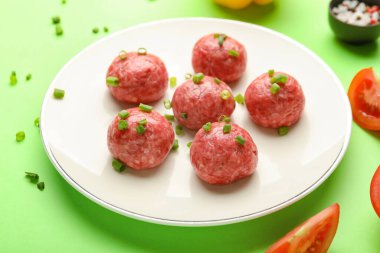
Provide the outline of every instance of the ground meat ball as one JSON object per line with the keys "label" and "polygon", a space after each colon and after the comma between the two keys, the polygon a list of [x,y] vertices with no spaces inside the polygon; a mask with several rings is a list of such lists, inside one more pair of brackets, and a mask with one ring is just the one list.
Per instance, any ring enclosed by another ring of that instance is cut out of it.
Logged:
{"label": "ground meat ball", "polygon": [[[188,80],[177,88],[172,99],[172,106],[174,115],[180,124],[192,130],[197,130],[202,127],[205,123],[218,121],[218,118],[222,115],[230,116],[233,112],[235,108],[235,102],[230,87],[220,80],[215,81],[215,78],[205,76],[201,83],[195,84],[192,80]],[[221,94],[222,91],[227,91],[231,96],[227,99],[222,99]]]}
{"label": "ground meat ball", "polygon": [[[160,114],[154,111],[150,112],[151,113],[141,111],[138,107],[126,110],[131,114],[125,119],[128,123],[128,129],[124,130],[119,130],[118,125],[121,118],[117,115],[108,128],[108,148],[113,157],[121,161],[131,168],[138,170],[152,168],[161,164],[167,156],[172,146],[174,139],[174,132],[168,121]],[[139,134],[136,129],[139,124],[138,122],[144,119],[148,120],[145,126],[146,130],[143,134]]]}
{"label": "ground meat ball", "polygon": [[280,82],[280,91],[276,94],[272,94],[270,91],[272,84],[268,73],[263,74],[253,81],[247,89],[245,95],[245,99],[248,111],[253,121],[260,126],[271,128],[278,128],[284,126],[289,126],[294,124],[298,121],[305,106],[305,98],[301,87],[298,83],[296,79],[289,75],[281,72],[275,72],[274,77],[280,74],[287,76],[289,80],[284,84]]}
{"label": "ground meat ball", "polygon": [[[253,174],[257,165],[258,157],[257,148],[249,133],[247,131],[235,124],[231,124],[232,128],[230,133],[223,133],[223,128],[226,123],[212,123],[210,132],[206,132],[203,128],[198,131],[191,145],[190,154],[191,161],[197,175],[204,181],[210,184],[228,184],[249,176]],[[237,143],[235,139],[238,136],[242,136],[245,140],[244,145]]]}
{"label": "ground meat ball", "polygon": [[207,75],[217,77],[227,83],[234,82],[241,78],[246,68],[247,60],[247,54],[244,46],[233,38],[227,36],[222,45],[219,44],[219,37],[225,35],[217,35],[211,34],[203,37],[196,43],[193,49],[192,60],[192,64],[195,72],[201,72]]}
{"label": "ground meat ball", "polygon": [[118,86],[114,87],[108,84],[109,89],[111,93],[117,100],[130,103],[148,103],[156,101],[163,97],[168,85],[168,74],[165,66],[161,59],[154,55],[150,54],[142,55],[135,52],[127,53],[126,59],[121,59],[119,56],[115,58],[113,62],[110,66],[107,73],[107,77],[116,77],[118,80]]}

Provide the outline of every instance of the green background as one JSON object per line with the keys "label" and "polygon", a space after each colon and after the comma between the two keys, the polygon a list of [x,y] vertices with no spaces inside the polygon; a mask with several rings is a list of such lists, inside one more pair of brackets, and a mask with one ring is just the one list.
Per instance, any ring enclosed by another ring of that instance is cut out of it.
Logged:
{"label": "green background", "polygon": [[[0,252],[219,252],[262,252],[285,233],[309,217],[335,202],[341,204],[341,217],[338,231],[330,251],[334,253],[361,252],[369,253],[380,252],[380,222],[372,209],[369,197],[369,186],[372,175],[380,162],[380,133],[368,132],[353,124],[352,138],[344,159],[330,178],[319,188],[301,201],[276,213],[254,220],[225,226],[193,228],[162,226],[131,219],[107,210],[92,202],[72,188],[53,167],[43,149],[38,128],[33,125],[34,120],[39,114],[44,94],[55,75],[66,62],[88,45],[106,35],[102,30],[99,34],[92,34],[92,27],[108,26],[111,33],[143,22],[176,17],[215,17],[239,20],[264,26],[283,33],[301,42],[324,59],[338,75],[346,90],[354,74],[363,67],[373,66],[380,72],[378,42],[361,46],[352,46],[337,41],[329,28],[327,20],[327,0],[276,0],[274,5],[262,7],[252,6],[242,11],[233,11],[217,6],[210,0],[158,0],[154,1],[140,0],[67,0],[67,5],[62,5],[60,0],[0,0],[0,179]],[[24,177],[24,171],[36,171],[47,185],[42,193]],[[64,33],[62,37],[56,37],[51,20],[52,15],[61,16]],[[26,140],[20,144],[15,141],[15,133],[21,130],[26,131]],[[9,75],[14,69],[17,73],[19,81],[16,86],[9,85]],[[33,76],[31,81],[25,82],[25,75],[30,72]]]}

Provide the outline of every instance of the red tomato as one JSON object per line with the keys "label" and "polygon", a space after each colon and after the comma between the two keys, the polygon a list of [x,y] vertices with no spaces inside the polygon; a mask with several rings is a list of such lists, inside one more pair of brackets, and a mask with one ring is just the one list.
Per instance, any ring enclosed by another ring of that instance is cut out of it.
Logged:
{"label": "red tomato", "polygon": [[352,81],[348,91],[348,95],[351,105],[353,113],[353,117],[357,124],[366,129],[371,130],[380,130],[380,84],[376,79],[372,68],[367,68],[358,72]]}
{"label": "red tomato", "polygon": [[379,165],[372,179],[370,189],[370,196],[373,207],[378,216],[380,217],[380,165]]}
{"label": "red tomato", "polygon": [[340,209],[339,204],[333,204],[333,205],[325,209],[302,224],[294,229],[273,245],[265,253],[325,253],[331,244],[336,232],[338,226]]}

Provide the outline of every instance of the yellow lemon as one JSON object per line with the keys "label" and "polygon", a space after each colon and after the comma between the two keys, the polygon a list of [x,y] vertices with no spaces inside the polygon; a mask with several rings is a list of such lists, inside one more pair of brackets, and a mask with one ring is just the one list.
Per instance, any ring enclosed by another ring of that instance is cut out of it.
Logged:
{"label": "yellow lemon", "polygon": [[252,0],[253,3],[261,5],[265,5],[273,2],[273,0]]}
{"label": "yellow lemon", "polygon": [[[252,0],[215,0],[215,2],[226,7],[233,9],[241,9],[246,7],[251,4]],[[264,1],[266,0],[262,0],[260,1]],[[259,0],[255,0],[257,1]]]}

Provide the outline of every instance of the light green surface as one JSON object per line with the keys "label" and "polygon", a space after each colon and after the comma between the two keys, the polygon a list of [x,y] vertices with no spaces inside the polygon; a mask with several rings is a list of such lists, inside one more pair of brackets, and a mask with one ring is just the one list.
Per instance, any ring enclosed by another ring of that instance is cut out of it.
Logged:
{"label": "light green surface", "polygon": [[[361,46],[351,46],[337,41],[330,30],[327,21],[327,0],[275,0],[275,6],[264,7],[252,6],[242,11],[228,10],[215,5],[209,0],[158,0],[154,1],[134,0],[67,0],[67,5],[61,5],[61,0],[0,0],[0,157],[0,252],[219,252],[262,252],[272,243],[299,223],[336,201],[341,204],[341,217],[338,231],[330,252],[335,253],[361,252],[366,253],[380,252],[380,222],[372,209],[369,197],[369,185],[373,173],[380,162],[380,135],[364,131],[354,123],[351,141],[343,161],[331,177],[320,187],[306,198],[277,213],[251,221],[226,226],[199,228],[189,228],[173,227],[151,224],[127,218],[107,210],[92,202],[72,188],[58,173],[49,161],[41,143],[39,129],[34,126],[34,119],[38,116],[45,91],[60,68],[77,53],[91,43],[106,35],[102,31],[98,34],[92,34],[92,27],[108,26],[111,33],[139,23],[167,18],[201,16],[234,19],[262,25],[283,33],[304,44],[326,61],[340,78],[346,89],[354,74],[361,68],[372,66],[380,73],[380,59],[378,43]],[[42,193],[24,177],[24,171],[38,172],[46,187]],[[52,15],[60,15],[65,36],[56,38],[51,20]],[[9,76],[12,70],[16,70],[19,81],[16,86],[9,86]],[[21,130],[26,131],[26,140],[16,144],[15,133]],[[25,75],[30,72],[33,76],[31,81],[25,82]]]}

